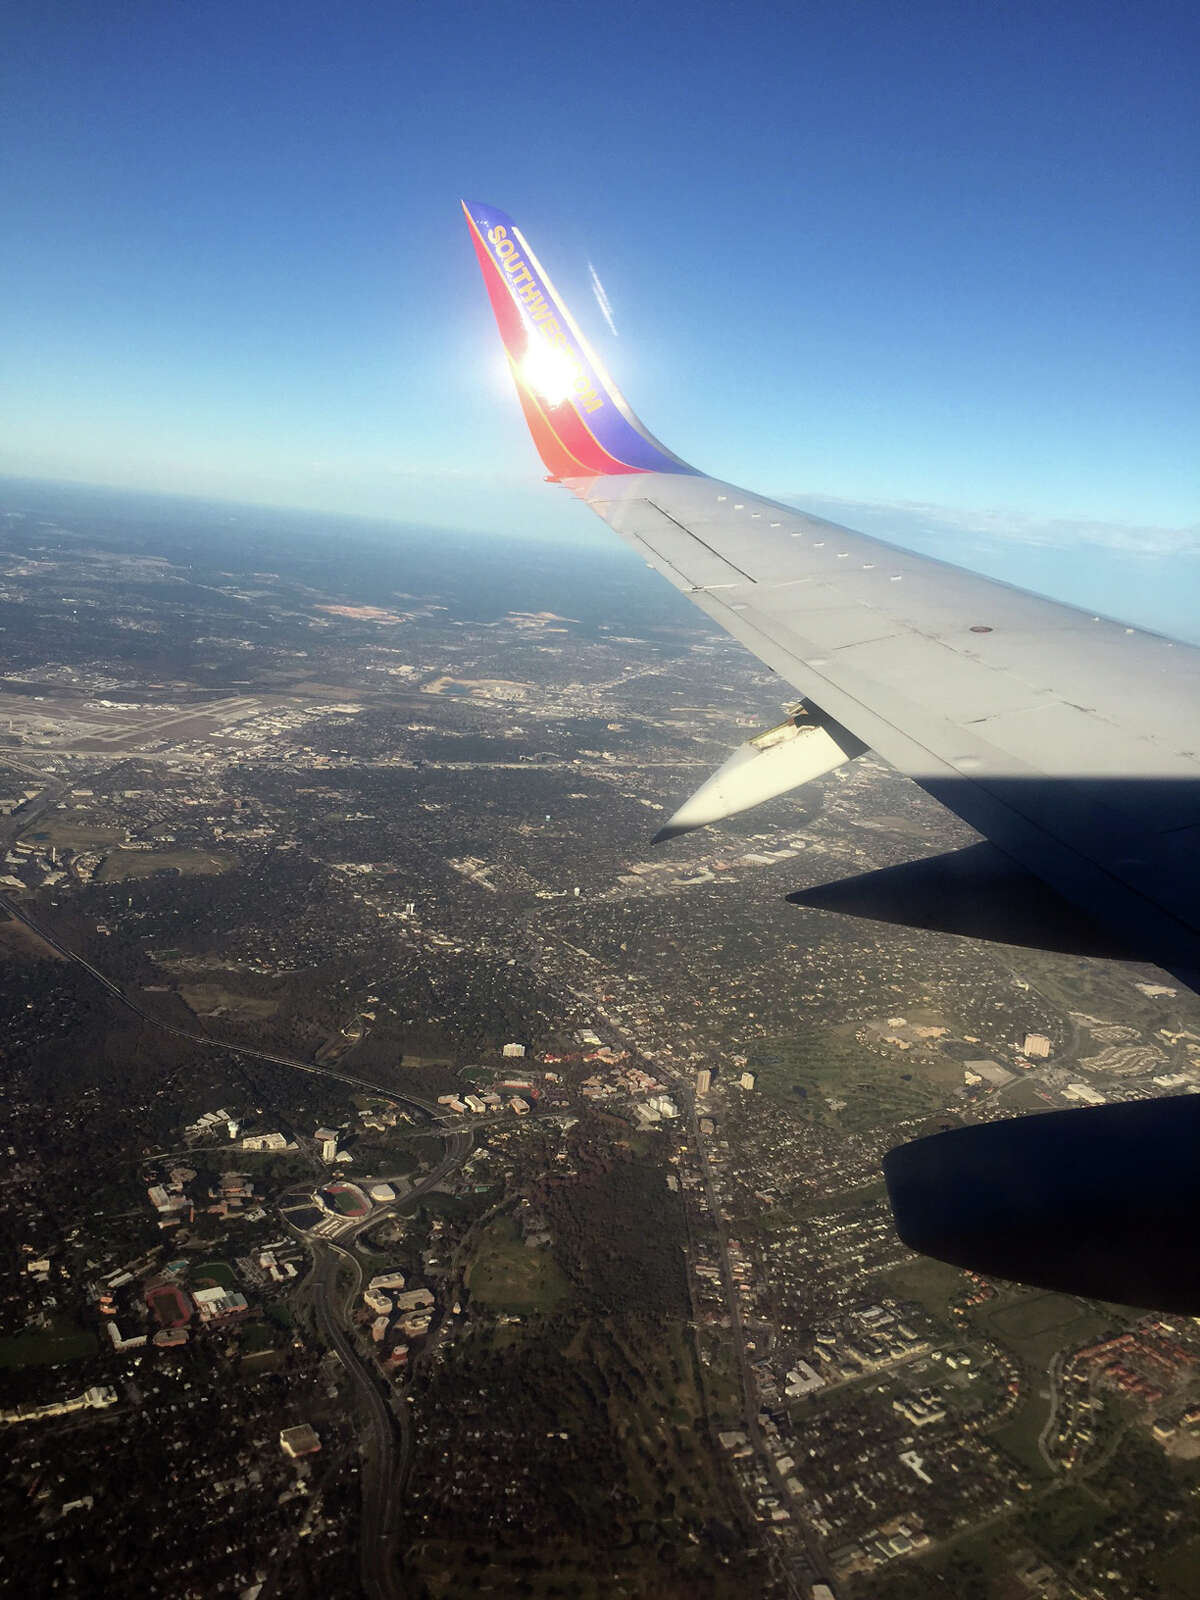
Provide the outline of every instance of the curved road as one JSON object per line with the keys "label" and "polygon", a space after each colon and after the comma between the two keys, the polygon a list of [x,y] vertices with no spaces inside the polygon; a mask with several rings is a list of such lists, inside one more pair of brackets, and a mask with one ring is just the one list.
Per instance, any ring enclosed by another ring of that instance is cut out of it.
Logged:
{"label": "curved road", "polygon": [[[370,1425],[362,1444],[362,1526],[360,1538],[361,1580],[367,1594],[380,1600],[400,1600],[393,1557],[394,1518],[389,1516],[390,1486],[395,1478],[396,1425],[378,1382],[358,1356],[347,1330],[351,1308],[361,1285],[361,1269],[353,1253],[330,1241],[313,1240],[314,1263],[309,1285],[313,1293],[316,1322],[321,1338],[337,1355],[354,1386]],[[343,1260],[352,1266],[353,1284],[344,1298],[337,1295],[338,1270]]]}
{"label": "curved road", "polygon": [[444,1108],[408,1093],[400,1093],[376,1082],[281,1054],[262,1050],[225,1040],[207,1033],[167,1022],[147,1011],[90,962],[63,944],[7,896],[0,893],[0,908],[28,928],[58,953],[85,971],[118,1002],[141,1020],[169,1035],[245,1057],[283,1066],[366,1090],[396,1103],[415,1106],[436,1120],[444,1117]]}
{"label": "curved road", "polygon": [[[314,1252],[314,1266],[306,1287],[312,1292],[318,1329],[326,1343],[335,1350],[360,1399],[370,1422],[371,1438],[363,1453],[363,1518],[361,1542],[362,1579],[365,1592],[382,1600],[398,1600],[396,1545],[400,1498],[412,1460],[412,1432],[407,1403],[393,1409],[375,1365],[359,1355],[349,1331],[352,1307],[362,1285],[362,1267],[356,1255],[339,1242],[308,1236]],[[432,1189],[464,1161],[473,1144],[469,1131],[449,1135],[449,1147],[444,1158],[396,1203],[405,1205]],[[336,1289],[340,1263],[349,1263],[353,1277],[349,1292],[339,1297]],[[342,1236],[350,1240],[380,1220],[377,1210]]]}

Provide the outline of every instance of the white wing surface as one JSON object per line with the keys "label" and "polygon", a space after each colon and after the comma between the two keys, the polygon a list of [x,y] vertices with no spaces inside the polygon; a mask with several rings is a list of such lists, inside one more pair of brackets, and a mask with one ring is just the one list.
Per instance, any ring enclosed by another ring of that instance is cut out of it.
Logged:
{"label": "white wing surface", "polygon": [[1110,929],[1131,950],[1193,981],[1200,953],[1200,650],[904,550],[704,476],[668,452],[638,421],[585,342],[514,223],[489,207],[467,205],[467,217],[530,430],[553,479],[562,482],[702,610],[795,688],[813,710],[906,774],[1028,870]]}

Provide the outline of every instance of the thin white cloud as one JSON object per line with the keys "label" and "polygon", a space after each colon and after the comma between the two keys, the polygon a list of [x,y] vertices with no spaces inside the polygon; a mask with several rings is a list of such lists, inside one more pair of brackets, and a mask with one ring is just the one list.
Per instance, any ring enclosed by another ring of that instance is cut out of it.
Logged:
{"label": "thin white cloud", "polygon": [[1200,523],[1178,527],[1085,519],[1040,517],[1015,510],[948,507],[918,502],[867,502],[822,495],[789,494],[785,498],[791,503],[872,534],[902,542],[913,535],[940,540],[963,533],[999,546],[1013,545],[1064,551],[1098,548],[1131,555],[1160,556],[1200,553]]}
{"label": "thin white cloud", "polygon": [[598,306],[610,330],[614,336],[619,336],[614,320],[611,303],[602,283],[593,265],[589,260],[588,269],[592,291]]}

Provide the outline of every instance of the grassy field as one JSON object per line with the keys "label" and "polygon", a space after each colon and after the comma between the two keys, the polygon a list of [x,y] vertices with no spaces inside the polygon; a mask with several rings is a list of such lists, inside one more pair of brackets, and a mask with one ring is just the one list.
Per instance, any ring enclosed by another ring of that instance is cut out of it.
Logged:
{"label": "grassy field", "polygon": [[11,918],[0,919],[0,957],[7,960],[35,960],[58,961],[67,959],[23,924]]}
{"label": "grassy field", "polygon": [[283,1358],[280,1352],[271,1349],[243,1355],[238,1364],[243,1375],[253,1377],[281,1370],[283,1363]]}
{"label": "grassy field", "polygon": [[889,1273],[887,1279],[891,1292],[900,1298],[914,1300],[924,1305],[937,1319],[944,1320],[948,1317],[950,1303],[962,1297],[968,1279],[960,1269],[928,1258],[918,1257]]}
{"label": "grassy field", "polygon": [[1014,1115],[1030,1112],[1044,1112],[1053,1108],[1053,1103],[1047,1100],[1043,1087],[1037,1079],[1022,1078],[1004,1087],[999,1096],[1007,1114]]}
{"label": "grassy field", "polygon": [[1020,1405],[1010,1420],[990,1434],[996,1444],[1016,1461],[1035,1482],[1051,1476],[1037,1445],[1050,1411],[1048,1367],[1057,1351],[1094,1342],[1112,1330],[1114,1323],[1103,1311],[1097,1312],[1067,1296],[1037,1291],[1012,1291],[974,1309],[972,1316],[975,1327],[1011,1352],[1037,1376],[1026,1384]]}
{"label": "grassy field", "polygon": [[38,818],[37,825],[20,836],[28,840],[58,848],[68,848],[78,852],[104,849],[120,843],[125,838],[124,829],[97,826],[81,819],[76,819],[67,814]]}
{"label": "grassy field", "polygon": [[465,1280],[474,1300],[500,1311],[514,1313],[531,1312],[544,1313],[553,1309],[567,1294],[569,1285],[547,1249],[528,1249],[521,1241],[519,1229],[511,1218],[502,1217],[491,1223],[483,1232]]}
{"label": "grassy field", "polygon": [[1082,1303],[1067,1296],[1038,1291],[1014,1291],[987,1302],[974,1310],[974,1322],[981,1332],[995,1339],[1032,1367],[1044,1370],[1056,1352],[1068,1346],[1082,1346],[1100,1337],[1114,1325],[1106,1316],[1093,1312]]}
{"label": "grassy field", "polygon": [[[750,1059],[749,1068],[756,1074],[758,1090],[783,1101],[812,1120],[853,1132],[889,1125],[906,1118],[932,1115],[943,1107],[951,1091],[962,1084],[962,1065],[935,1052],[915,1049],[902,1056],[882,1055],[860,1043],[851,1024],[765,1041]],[[831,1108],[830,1100],[846,1102],[840,1110]]]}
{"label": "grassy field", "polygon": [[729,1341],[711,1336],[706,1339],[704,1347],[709,1362],[703,1375],[713,1426],[717,1428],[739,1427],[743,1412],[743,1400],[737,1365]]}
{"label": "grassy field", "polygon": [[191,1284],[197,1287],[214,1286],[229,1290],[236,1289],[236,1278],[233,1270],[226,1262],[219,1260],[210,1260],[193,1268],[190,1277]]}
{"label": "grassy field", "polygon": [[1028,1479],[1035,1484],[1048,1480],[1052,1475],[1038,1448],[1038,1440],[1049,1413],[1049,1397],[1035,1392],[1027,1394],[1010,1420],[1000,1427],[990,1431],[988,1437],[1023,1470]]}
{"label": "grassy field", "polygon": [[239,994],[216,985],[181,986],[179,993],[189,1008],[199,1016],[219,1014],[246,1020],[257,1020],[273,1017],[278,1010],[280,1002],[269,997]]}
{"label": "grassy field", "polygon": [[0,1368],[12,1368],[37,1365],[52,1365],[88,1356],[96,1353],[97,1341],[93,1334],[81,1331],[67,1323],[59,1323],[47,1329],[31,1330],[0,1339]]}
{"label": "grassy field", "polygon": [[358,1141],[354,1144],[353,1151],[356,1168],[360,1173],[381,1174],[392,1176],[407,1176],[417,1170],[419,1163],[411,1150],[402,1145],[383,1142],[378,1134]]}
{"label": "grassy field", "polygon": [[1102,1019],[1118,1020],[1142,1033],[1152,1034],[1155,1029],[1173,1021],[1179,1010],[1167,998],[1149,999],[1136,990],[1131,979],[1118,965],[1102,962],[1083,962],[1046,953],[1039,962],[1037,986],[1056,1008],[1079,1011]]}
{"label": "grassy field", "polygon": [[224,873],[235,864],[232,857],[223,853],[200,850],[133,851],[117,848],[108,855],[97,870],[96,881],[106,883],[147,877],[164,870],[174,870],[184,876]]}

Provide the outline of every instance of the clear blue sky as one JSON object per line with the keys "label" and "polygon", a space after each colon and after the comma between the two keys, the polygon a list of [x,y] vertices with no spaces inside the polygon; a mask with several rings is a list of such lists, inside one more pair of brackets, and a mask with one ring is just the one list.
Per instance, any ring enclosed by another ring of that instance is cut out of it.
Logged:
{"label": "clear blue sky", "polygon": [[[646,423],[689,461],[769,494],[1021,512],[1020,527],[1067,519],[1173,530],[1198,545],[1198,270],[1200,255],[1200,13],[1194,4],[772,4],[440,4],[66,3],[8,9],[0,30],[3,147],[0,349],[5,392],[0,471],[370,513],[463,527],[578,535],[588,518],[546,487],[513,402],[457,201],[463,194],[512,211]],[[619,338],[607,331],[587,286],[590,259],[611,297]]]}

